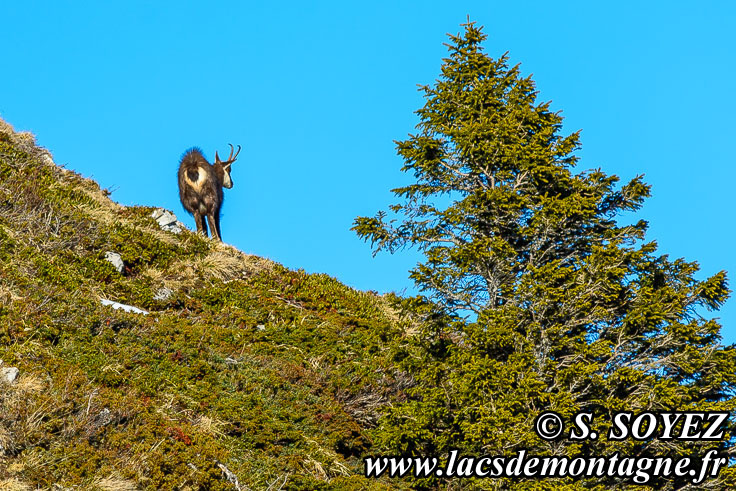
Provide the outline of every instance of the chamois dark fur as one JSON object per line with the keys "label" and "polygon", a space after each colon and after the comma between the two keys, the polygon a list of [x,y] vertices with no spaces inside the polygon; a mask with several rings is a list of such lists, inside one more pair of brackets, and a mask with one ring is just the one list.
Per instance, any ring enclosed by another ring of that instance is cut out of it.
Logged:
{"label": "chamois dark fur", "polygon": [[218,154],[215,154],[215,161],[212,165],[208,162],[199,148],[194,147],[186,151],[181,158],[178,171],[179,196],[183,207],[194,216],[197,231],[207,236],[207,221],[213,238],[221,241],[220,218],[220,212],[224,198],[223,188],[232,188],[232,181],[230,175],[230,166],[235,161],[240,150],[233,156],[234,148],[230,144],[231,150],[230,157],[225,161],[220,161]]}

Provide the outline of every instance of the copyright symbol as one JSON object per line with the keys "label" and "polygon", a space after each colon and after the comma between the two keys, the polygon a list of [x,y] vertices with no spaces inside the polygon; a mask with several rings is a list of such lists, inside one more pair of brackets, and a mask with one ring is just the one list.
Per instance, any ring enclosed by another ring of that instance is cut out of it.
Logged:
{"label": "copyright symbol", "polygon": [[564,428],[562,418],[557,413],[551,412],[543,412],[535,419],[535,431],[542,439],[549,440],[553,440],[561,434]]}

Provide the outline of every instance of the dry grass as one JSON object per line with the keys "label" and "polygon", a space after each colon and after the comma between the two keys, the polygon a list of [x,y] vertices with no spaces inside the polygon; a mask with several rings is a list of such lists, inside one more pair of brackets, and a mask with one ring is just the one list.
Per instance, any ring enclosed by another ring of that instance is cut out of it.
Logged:
{"label": "dry grass", "polygon": [[94,481],[92,485],[92,489],[98,489],[102,491],[134,491],[138,489],[134,482],[122,478],[115,474],[109,476],[104,478],[99,478]]}
{"label": "dry grass", "polygon": [[49,151],[41,147],[36,144],[36,138],[34,134],[26,131],[20,132],[16,132],[12,125],[0,118],[0,132],[8,136],[13,144],[14,145],[25,152],[30,154],[47,164],[53,164],[53,158]]}
{"label": "dry grass", "polygon": [[226,281],[243,278],[262,271],[271,269],[273,265],[271,261],[255,256],[245,254],[230,246],[222,244],[218,244],[212,252],[200,260],[197,266],[211,278]]}
{"label": "dry grass", "polygon": [[34,489],[30,486],[14,478],[2,480],[0,482],[0,490],[5,491],[26,491]]}
{"label": "dry grass", "polygon": [[13,445],[13,441],[12,436],[9,431],[9,430],[0,425],[0,455],[4,454],[7,450],[12,450]]}
{"label": "dry grass", "polygon": [[3,283],[0,287],[0,304],[7,304],[18,301],[23,299],[23,297],[17,294],[15,289],[11,286]]}
{"label": "dry grass", "polygon": [[304,461],[304,466],[306,471],[311,473],[316,478],[322,480],[328,480],[332,477],[349,475],[350,471],[345,465],[341,463],[341,460],[335,452],[322,446],[314,440],[306,440],[309,445],[311,455],[307,455]]}
{"label": "dry grass", "polygon": [[34,410],[29,410],[29,401],[38,399],[39,394],[45,389],[47,384],[37,377],[31,374],[22,374],[14,385],[0,384],[0,406],[4,410],[0,414],[0,455],[15,451],[16,440],[37,428],[44,416],[43,404],[34,405]]}
{"label": "dry grass", "polygon": [[173,292],[183,288],[192,288],[203,281],[218,280],[225,282],[246,278],[260,272],[272,270],[274,263],[267,259],[243,253],[234,247],[213,241],[211,250],[203,257],[181,259],[175,262],[164,271],[154,267],[149,267],[142,271],[142,275],[148,278],[154,286],[170,288]]}
{"label": "dry grass", "polygon": [[41,392],[48,386],[43,380],[36,376],[31,374],[22,374],[19,378],[17,382],[13,387],[21,397],[27,397],[32,394],[36,394]]}
{"label": "dry grass", "polygon": [[20,475],[28,470],[32,470],[42,468],[48,464],[42,457],[39,451],[32,449],[31,450],[24,452],[20,457],[15,459],[14,462],[7,467],[7,473],[13,476]]}
{"label": "dry grass", "polygon": [[221,429],[227,426],[226,423],[216,419],[214,419],[204,415],[198,417],[194,423],[194,426],[198,428],[211,435],[220,436],[225,436]]}
{"label": "dry grass", "polygon": [[19,145],[23,143],[27,144],[29,143],[35,146],[35,135],[29,132],[17,132],[12,125],[0,118],[0,133],[4,133],[12,138],[14,144]]}

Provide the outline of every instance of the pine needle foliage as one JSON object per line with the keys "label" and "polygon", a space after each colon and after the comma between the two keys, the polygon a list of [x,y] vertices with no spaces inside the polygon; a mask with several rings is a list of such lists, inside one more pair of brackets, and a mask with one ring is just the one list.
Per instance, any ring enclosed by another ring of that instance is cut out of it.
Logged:
{"label": "pine needle foliage", "polygon": [[[406,403],[395,406],[383,421],[381,439],[391,451],[410,455],[448,454],[450,448],[477,455],[509,455],[521,449],[542,455],[609,455],[617,451],[626,456],[702,456],[709,448],[732,454],[731,423],[722,442],[607,440],[611,417],[618,411],[731,411],[735,405],[736,360],[734,347],[721,345],[720,324],[704,315],[719,308],[729,295],[725,271],[703,280],[696,279],[698,264],[657,254],[656,242],[646,240],[647,222],[624,223],[649,196],[650,188],[639,175],[621,186],[619,178],[599,170],[576,171],[580,132],[562,135],[562,117],[538,100],[534,81],[509,64],[507,53],[495,60],[483,51],[483,30],[469,22],[462,33],[451,37],[438,81],[422,88],[426,103],[418,113],[417,133],[396,144],[405,172],[413,173],[415,183],[393,190],[400,202],[372,217],[356,217],[353,230],[372,245],[375,253],[415,247],[425,258],[409,273],[423,295],[405,301],[406,308],[423,315],[423,327],[403,367],[418,381]],[[552,409],[568,420],[578,411],[593,412],[597,440],[546,442],[534,434],[534,420],[542,411]],[[626,487],[632,483],[606,477],[597,480],[559,481],[552,488]],[[474,483],[482,487],[528,489],[550,483],[488,480]],[[647,485],[661,490],[689,486],[689,479],[654,479]],[[728,469],[706,484],[717,489],[732,486],[734,474]]]}

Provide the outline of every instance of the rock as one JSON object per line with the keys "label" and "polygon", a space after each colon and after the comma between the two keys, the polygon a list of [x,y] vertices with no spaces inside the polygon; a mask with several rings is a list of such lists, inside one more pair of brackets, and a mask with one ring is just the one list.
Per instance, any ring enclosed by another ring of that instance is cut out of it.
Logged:
{"label": "rock", "polygon": [[181,232],[183,228],[185,228],[184,224],[178,221],[176,216],[170,211],[160,208],[153,211],[151,216],[156,220],[162,230],[171,232],[177,234]]}
{"label": "rock", "polygon": [[229,469],[222,463],[216,460],[215,461],[216,465],[218,466],[227,480],[234,486],[237,491],[241,491],[242,489],[237,476]]}
{"label": "rock", "polygon": [[48,165],[55,165],[55,163],[51,154],[48,150],[45,149],[41,149],[41,153],[40,157],[41,161]]}
{"label": "rock", "polygon": [[172,290],[166,287],[162,287],[157,291],[153,297],[154,301],[155,300],[163,301],[169,299],[174,293]]}
{"label": "rock", "polygon": [[124,263],[120,254],[115,252],[109,251],[105,253],[105,259],[113,265],[118,272],[122,273],[124,269]]}
{"label": "rock", "polygon": [[111,423],[113,419],[111,412],[108,408],[105,408],[101,411],[95,417],[93,423],[96,427],[100,427],[105,426]]}
{"label": "rock", "polygon": [[147,315],[149,312],[139,308],[132,306],[123,304],[106,299],[100,298],[101,303],[104,305],[110,306],[115,309],[121,309],[127,312],[137,313]]}
{"label": "rock", "polygon": [[0,381],[9,384],[13,384],[17,379],[19,375],[19,369],[15,367],[6,367],[4,368],[0,368]]}

